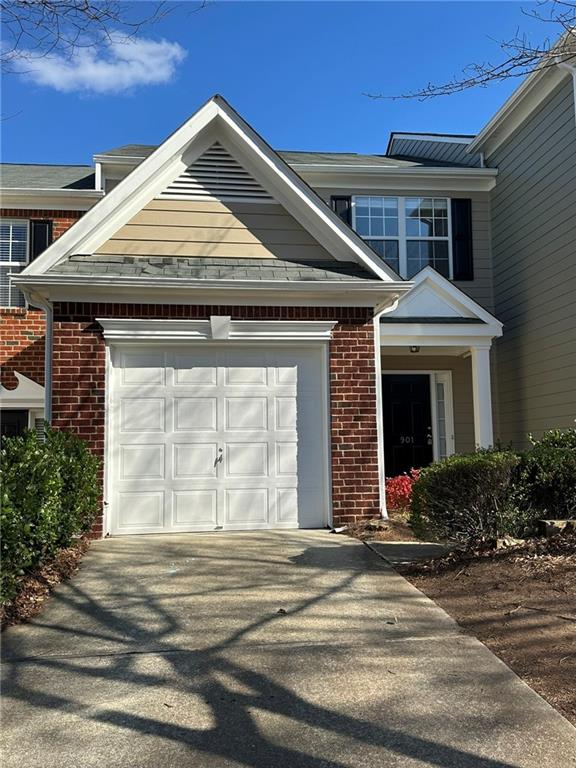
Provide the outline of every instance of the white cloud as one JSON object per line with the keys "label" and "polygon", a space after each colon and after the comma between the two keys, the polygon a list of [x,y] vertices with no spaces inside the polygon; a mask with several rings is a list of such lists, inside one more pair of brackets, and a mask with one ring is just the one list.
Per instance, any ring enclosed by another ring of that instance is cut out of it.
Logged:
{"label": "white cloud", "polygon": [[187,53],[179,44],[164,40],[158,41],[141,38],[127,38],[120,35],[114,35],[100,47],[95,46],[79,49],[70,59],[53,53],[33,63],[27,62],[22,74],[37,84],[50,87],[62,92],[120,93],[138,86],[163,84],[170,81],[174,75],[177,65],[185,59]]}

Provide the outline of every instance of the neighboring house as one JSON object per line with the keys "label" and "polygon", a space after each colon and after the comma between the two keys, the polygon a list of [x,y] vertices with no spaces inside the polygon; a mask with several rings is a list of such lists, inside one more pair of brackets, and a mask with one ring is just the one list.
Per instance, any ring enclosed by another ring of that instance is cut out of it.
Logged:
{"label": "neighboring house", "polygon": [[[105,506],[100,531],[112,533],[320,526],[349,522],[385,511],[384,477],[501,439],[521,441],[530,424],[518,424],[505,397],[511,374],[498,375],[519,349],[502,345],[503,357],[490,361],[492,342],[502,335],[500,308],[512,302],[509,288],[497,288],[507,251],[493,222],[500,216],[521,217],[510,229],[522,235],[522,215],[508,205],[514,194],[526,194],[526,181],[508,182],[506,195],[498,196],[501,167],[487,167],[486,129],[477,137],[392,134],[386,155],[274,152],[221,97],[215,96],[159,147],[129,145],[95,155],[95,169],[56,168],[36,174],[35,166],[7,166],[11,183],[4,180],[3,261],[26,269],[3,287],[6,302],[17,303],[20,289],[31,305],[47,309],[46,415],[56,426],[77,431],[104,460]],[[42,382],[41,340],[26,345],[26,334],[40,335],[38,311],[15,307],[1,311],[6,373],[20,373],[20,386],[2,391],[3,409],[38,414],[38,408],[22,406]],[[520,135],[525,121],[555,99],[572,77],[559,69],[560,81],[538,101],[535,94],[547,79],[523,87],[532,107],[505,143]],[[573,391],[564,388],[566,409],[540,412],[538,429],[569,426],[576,410]],[[35,233],[41,222],[64,221],[76,224],[60,235],[41,255],[36,255]],[[563,323],[565,354],[555,358],[559,379],[574,348],[574,323]],[[529,355],[516,390],[531,392]],[[573,194],[574,174],[564,182],[566,199]],[[555,298],[550,296],[551,307],[539,313],[553,319]],[[518,314],[528,291],[521,290],[516,300]],[[565,273],[574,266],[573,245]],[[503,109],[500,125],[513,117]]]}

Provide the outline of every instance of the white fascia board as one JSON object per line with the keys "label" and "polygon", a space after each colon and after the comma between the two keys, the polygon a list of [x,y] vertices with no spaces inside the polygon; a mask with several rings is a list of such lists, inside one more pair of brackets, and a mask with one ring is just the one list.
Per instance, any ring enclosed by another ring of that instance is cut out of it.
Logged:
{"label": "white fascia board", "polygon": [[8,208],[14,208],[46,210],[73,210],[86,211],[93,207],[103,196],[102,192],[98,190],[43,189],[15,188],[5,188],[0,190],[1,206]]}
{"label": "white fascia board", "polygon": [[115,155],[105,155],[100,154],[92,156],[94,163],[111,164],[131,165],[135,166],[142,162],[146,158],[143,156]]}
{"label": "white fascia board", "polygon": [[435,135],[405,133],[399,132],[392,132],[391,137],[391,143],[396,140],[408,140],[417,142],[422,141],[442,143],[447,143],[468,144],[472,142],[474,138],[473,136]]}
{"label": "white fascia board", "polygon": [[501,336],[501,330],[492,325],[467,325],[428,323],[396,323],[392,324],[380,323],[380,330],[381,346],[386,347],[428,346],[481,346],[490,344],[492,339]]}
{"label": "white fascia board", "polygon": [[300,170],[303,177],[315,189],[342,189],[354,192],[358,190],[390,190],[400,193],[406,190],[423,191],[470,192],[489,192],[495,187],[498,173],[497,169],[476,168],[472,169],[436,169],[391,169],[374,168],[368,172],[354,168],[327,170],[318,166]]}
{"label": "white fascia board", "polygon": [[[270,191],[280,190],[279,198],[289,197],[292,203],[289,207],[298,209],[300,221],[314,233],[320,229],[325,236],[318,240],[330,241],[329,247],[335,258],[354,260],[365,265],[382,281],[394,282],[399,278],[307,185],[220,97],[214,97],[197,112],[112,190],[72,228],[66,232],[24,270],[23,274],[34,275],[42,274],[62,258],[72,253],[93,253],[127,221],[203,152],[214,140],[200,133],[218,118],[230,133],[234,134],[244,147],[248,147],[268,172]],[[182,153],[194,140],[194,145],[186,151],[186,161]]]}
{"label": "white fascia board", "polygon": [[549,66],[542,69],[534,71],[526,79],[513,93],[468,146],[466,151],[470,154],[483,151],[486,156],[490,155],[524,122],[540,103],[561,81],[568,73],[557,66]]}
{"label": "white fascia board", "polygon": [[360,306],[367,307],[388,306],[394,302],[413,285],[406,281],[393,283],[375,280],[368,283],[340,281],[295,281],[189,280],[178,278],[154,278],[70,276],[57,275],[25,276],[21,273],[12,279],[22,291],[38,293],[49,301],[64,301],[189,304],[225,304],[290,306]]}
{"label": "white fascia board", "polygon": [[143,341],[147,342],[162,341],[294,341],[329,341],[336,321],[246,321],[230,320],[229,331],[225,339],[214,338],[211,320],[151,320],[116,318],[95,318],[102,327],[104,338],[108,341],[121,342]]}

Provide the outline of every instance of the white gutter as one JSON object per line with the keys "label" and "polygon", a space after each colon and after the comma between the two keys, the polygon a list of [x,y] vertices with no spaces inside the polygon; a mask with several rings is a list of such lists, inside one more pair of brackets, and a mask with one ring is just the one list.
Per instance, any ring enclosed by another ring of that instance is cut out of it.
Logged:
{"label": "white gutter", "polygon": [[443,167],[407,167],[399,166],[332,164],[334,165],[308,163],[304,164],[294,164],[290,166],[298,172],[315,172],[320,171],[328,173],[372,174],[391,175],[414,176],[418,178],[440,177],[445,178],[493,178],[497,176],[497,169],[491,168],[477,168],[473,167],[467,168]]}
{"label": "white gutter", "polygon": [[385,291],[408,292],[414,283],[407,281],[362,280],[306,281],[217,279],[208,280],[149,276],[142,277],[77,275],[52,274],[28,275],[20,274],[12,276],[12,282],[23,290],[27,287],[56,285],[69,286],[79,285],[117,287],[148,287],[157,288],[166,287],[188,289],[217,290],[227,289],[244,290],[277,290],[281,287],[283,291],[291,291],[311,292],[330,288],[338,292],[365,292],[376,293]]}

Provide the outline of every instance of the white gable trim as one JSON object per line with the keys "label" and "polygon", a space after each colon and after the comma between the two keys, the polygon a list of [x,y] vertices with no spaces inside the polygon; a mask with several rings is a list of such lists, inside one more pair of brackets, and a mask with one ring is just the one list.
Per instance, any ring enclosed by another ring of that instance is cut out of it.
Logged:
{"label": "white gable trim", "polygon": [[226,145],[233,142],[235,148],[259,169],[267,188],[338,260],[353,260],[364,265],[384,282],[396,282],[398,277],[326,204],[242,119],[221,97],[215,96],[200,109],[99,202],[72,228],[66,232],[24,270],[23,274],[32,275],[42,274],[68,255],[94,252],[149,201],[154,197],[213,143],[215,136],[223,132]]}
{"label": "white gable trim", "polygon": [[[492,336],[502,336],[502,323],[490,313],[431,267],[426,267],[413,278],[413,286],[411,290],[401,296],[392,308],[383,310],[380,316],[400,318],[406,318],[406,323],[390,324],[389,328],[399,333],[401,326],[410,324],[409,317],[438,317],[475,319],[481,321],[485,327],[479,332],[484,335],[485,330]],[[464,333],[478,333],[478,326],[473,330],[467,325],[457,331],[457,335]],[[444,328],[450,328],[450,324]],[[454,332],[453,326],[450,332]]]}
{"label": "white gable trim", "polygon": [[18,382],[17,387],[13,389],[9,389],[0,384],[0,407],[7,408],[40,409],[44,408],[44,400],[45,392],[44,387],[20,373],[13,371]]}

